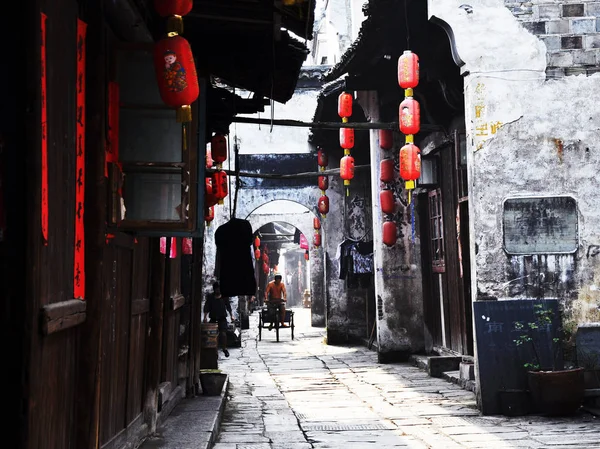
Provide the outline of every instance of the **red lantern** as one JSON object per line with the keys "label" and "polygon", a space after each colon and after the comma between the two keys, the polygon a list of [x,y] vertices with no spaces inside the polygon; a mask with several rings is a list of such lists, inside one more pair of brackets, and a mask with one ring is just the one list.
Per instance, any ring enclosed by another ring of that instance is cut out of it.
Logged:
{"label": "red lantern", "polygon": [[222,164],[227,158],[227,141],[225,136],[221,134],[215,134],[211,139],[211,153],[213,160],[217,165],[220,168]]}
{"label": "red lantern", "polygon": [[329,198],[325,195],[324,195],[319,198],[318,205],[318,210],[322,215],[326,215],[329,211]]}
{"label": "red lantern", "polygon": [[410,88],[415,88],[419,83],[419,59],[417,55],[408,50],[406,50],[400,57],[398,61],[398,82],[400,86],[405,89]]}
{"label": "red lantern", "polygon": [[400,131],[406,135],[417,134],[420,129],[420,104],[412,97],[406,97],[404,101],[400,103],[399,112],[399,117]]}
{"label": "red lantern", "polygon": [[313,220],[313,226],[315,230],[320,230],[321,228],[321,223],[319,219],[320,218],[315,217]]}
{"label": "red lantern", "polygon": [[394,181],[394,163],[393,159],[383,159],[380,164],[380,180],[385,183],[390,183]]}
{"label": "red lantern", "polygon": [[396,206],[392,190],[382,190],[380,193],[380,205],[381,209],[384,214],[395,214],[395,206]]}
{"label": "red lantern", "polygon": [[320,190],[325,191],[328,189],[328,176],[319,176],[318,181],[318,185]]}
{"label": "red lantern", "polygon": [[269,272],[269,267],[267,263],[263,263],[263,270],[264,274],[268,274]]}
{"label": "red lantern", "polygon": [[314,235],[313,242],[313,243],[315,247],[319,247],[321,244],[321,235],[317,233]]}
{"label": "red lantern", "polygon": [[166,17],[175,15],[182,16],[186,15],[192,10],[193,4],[193,0],[155,0],[154,5],[156,10],[161,17]]}
{"label": "red lantern", "polygon": [[191,48],[187,40],[180,36],[175,36],[162,39],[155,44],[154,51],[154,62],[159,91],[163,102],[171,107],[177,108],[177,122],[188,122],[192,121],[191,105],[199,96],[199,85],[195,65]]}
{"label": "red lantern", "polygon": [[205,208],[205,214],[204,219],[209,225],[214,219],[214,206],[210,206],[210,207]]}
{"label": "red lantern", "polygon": [[213,194],[217,199],[219,204],[223,204],[223,199],[227,196],[228,192],[228,182],[226,173],[223,171],[218,171],[212,174],[212,186]]}
{"label": "red lantern", "polygon": [[254,244],[255,248],[259,249],[258,248],[260,247],[260,243],[261,243],[260,239],[257,235],[254,240]]}
{"label": "red lantern", "polygon": [[193,6],[193,0],[154,0],[155,8],[160,16],[169,18],[167,24],[167,32],[174,32],[181,35],[183,31],[183,22],[182,17],[190,12]]}
{"label": "red lantern", "polygon": [[304,255],[304,258],[307,262],[309,259],[309,253],[307,250]]}
{"label": "red lantern", "polygon": [[392,148],[393,146],[393,134],[392,130],[386,129],[380,129],[379,132],[379,144],[380,148],[384,150],[388,150]]}
{"label": "red lantern", "polygon": [[399,153],[400,165],[400,176],[406,183],[406,189],[413,189],[415,184],[414,181],[420,177],[421,171],[421,162],[420,149],[415,145],[411,143],[408,143],[402,147]]}
{"label": "red lantern", "polygon": [[211,178],[206,177],[208,178],[205,178],[205,206],[207,207],[211,207],[217,204],[218,200],[213,193],[212,182]]}
{"label": "red lantern", "polygon": [[267,263],[269,262],[269,258],[267,253],[263,251],[262,256],[262,258],[263,262]]}
{"label": "red lantern", "polygon": [[354,163],[354,159],[351,155],[346,155],[341,159],[340,166],[340,176],[344,181],[344,185],[349,185],[352,178],[353,180],[355,167]]}
{"label": "red lantern", "polygon": [[340,132],[339,134],[340,140],[340,144],[343,149],[352,149],[354,146],[354,129],[352,128],[340,128]]}
{"label": "red lantern", "polygon": [[386,221],[383,225],[383,243],[388,246],[392,246],[396,243],[397,237],[397,228],[395,223],[391,221]]}
{"label": "red lantern", "polygon": [[339,95],[338,100],[338,115],[342,118],[344,122],[347,122],[347,118],[351,116],[352,114],[353,99],[352,95],[346,92],[344,92]]}
{"label": "red lantern", "polygon": [[319,146],[318,151],[318,164],[321,168],[323,171],[328,164],[328,156],[326,152],[321,148]]}
{"label": "red lantern", "polygon": [[260,250],[259,249],[255,249],[254,254],[255,260],[260,260],[261,254]]}

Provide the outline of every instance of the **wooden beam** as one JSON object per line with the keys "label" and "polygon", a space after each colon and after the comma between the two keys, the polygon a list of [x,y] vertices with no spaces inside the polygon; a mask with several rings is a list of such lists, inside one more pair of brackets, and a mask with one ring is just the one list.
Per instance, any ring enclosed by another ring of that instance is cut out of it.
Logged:
{"label": "wooden beam", "polygon": [[86,318],[86,302],[78,299],[69,300],[44,306],[41,308],[42,316],[41,328],[44,335],[48,335],[59,331],[73,327],[85,322]]}
{"label": "wooden beam", "polygon": [[[234,170],[220,170],[231,176],[236,176],[252,178],[271,179],[290,179],[313,178],[317,178],[320,176],[338,176],[341,170],[339,169],[332,169],[323,171],[288,174],[271,174],[261,173],[237,172]],[[355,172],[357,172],[370,169],[371,165],[359,165],[355,167]],[[215,169],[206,169],[206,174],[209,175],[218,171],[220,171]]]}

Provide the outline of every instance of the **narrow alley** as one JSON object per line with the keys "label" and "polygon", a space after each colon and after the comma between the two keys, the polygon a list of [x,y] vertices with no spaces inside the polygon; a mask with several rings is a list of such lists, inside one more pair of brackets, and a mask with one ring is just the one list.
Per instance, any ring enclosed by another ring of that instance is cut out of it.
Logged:
{"label": "narrow alley", "polygon": [[[567,418],[547,418],[533,415],[515,418],[500,416],[481,416],[477,409],[474,394],[441,379],[429,377],[424,371],[407,364],[377,364],[375,352],[365,348],[323,345],[324,329],[310,327],[310,310],[296,308],[297,326],[294,341],[286,331],[281,331],[281,340],[278,344],[273,333],[266,332],[260,342],[257,335],[257,312],[250,316],[250,329],[243,332],[242,348],[232,350],[228,360],[221,355],[220,367],[229,377],[227,400],[214,449],[396,448],[539,448],[600,448],[597,418],[586,413]],[[193,439],[199,430],[193,427],[169,429],[178,418],[169,419],[159,434],[169,435],[160,446],[152,445],[150,440],[143,448],[186,449],[208,447]],[[186,408],[185,400],[179,407]],[[199,398],[206,401],[214,398]]]}

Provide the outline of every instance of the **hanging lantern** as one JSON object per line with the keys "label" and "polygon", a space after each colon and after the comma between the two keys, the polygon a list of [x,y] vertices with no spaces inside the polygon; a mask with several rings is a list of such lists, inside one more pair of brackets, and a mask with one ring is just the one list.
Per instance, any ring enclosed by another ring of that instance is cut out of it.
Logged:
{"label": "hanging lantern", "polygon": [[397,237],[397,228],[395,223],[391,221],[387,221],[383,223],[383,243],[388,247],[392,246],[396,243]]}
{"label": "hanging lantern", "polygon": [[380,129],[379,132],[379,144],[380,148],[384,150],[388,150],[392,148],[393,146],[393,134],[392,130],[386,129]]}
{"label": "hanging lantern", "polygon": [[329,211],[329,198],[325,195],[324,195],[319,198],[318,205],[318,210],[323,216],[327,214]]}
{"label": "hanging lantern", "polygon": [[394,198],[393,191],[388,189],[380,191],[380,206],[383,213],[390,215],[395,213],[395,206],[396,206]]}
{"label": "hanging lantern", "polygon": [[206,207],[205,210],[204,220],[206,221],[208,225],[214,220],[214,206],[209,206],[211,207]]}
{"label": "hanging lantern", "polygon": [[307,251],[305,251],[304,258],[307,262],[309,259],[309,252]]}
{"label": "hanging lantern", "polygon": [[319,176],[318,180],[318,184],[319,188],[322,192],[325,192],[328,188],[329,184],[328,180],[328,176]]}
{"label": "hanging lantern", "polygon": [[193,0],[155,0],[154,4],[156,10],[161,17],[168,17],[167,26],[167,32],[181,34],[183,33],[183,21],[182,17],[190,12],[193,6]]}
{"label": "hanging lantern", "polygon": [[317,233],[314,234],[313,243],[315,247],[317,247],[321,246],[321,234]]}
{"label": "hanging lantern", "polygon": [[261,254],[260,250],[258,248],[254,250],[254,255],[256,261],[260,260]]}
{"label": "hanging lantern", "polygon": [[269,262],[269,258],[267,253],[263,251],[262,256],[262,258],[263,262],[267,263]]}
{"label": "hanging lantern", "polygon": [[340,144],[343,149],[352,149],[354,146],[355,141],[354,136],[354,129],[352,128],[340,128],[339,136],[340,138]]}
{"label": "hanging lantern", "polygon": [[405,187],[408,192],[408,202],[411,202],[410,194],[411,190],[415,188],[415,180],[419,179],[421,171],[421,162],[420,149],[412,143],[408,143],[402,147],[399,153],[400,165],[400,176],[405,182]]}
{"label": "hanging lantern", "polygon": [[380,166],[380,180],[385,183],[390,183],[394,181],[394,163],[393,159],[389,158],[390,159],[385,159],[381,161]]}
{"label": "hanging lantern", "polygon": [[177,121],[181,123],[192,121],[191,105],[199,96],[199,88],[197,75],[191,47],[186,39],[176,35],[177,36],[164,38],[157,42],[154,47],[154,62],[159,91],[163,102],[169,106],[177,109]]}
{"label": "hanging lantern", "polygon": [[263,267],[263,272],[264,274],[268,274],[269,272],[269,267],[267,263],[263,263],[262,269]]}
{"label": "hanging lantern", "polygon": [[344,92],[339,95],[338,100],[338,114],[342,119],[345,124],[348,120],[348,117],[352,116],[353,99],[352,95],[346,92]]}
{"label": "hanging lantern", "polygon": [[320,230],[321,228],[321,223],[319,219],[320,218],[314,217],[313,222],[313,226],[315,230]]}
{"label": "hanging lantern", "polygon": [[207,207],[211,207],[217,204],[218,203],[218,199],[216,197],[213,193],[212,180],[210,177],[206,177],[208,178],[205,178],[205,206]]}
{"label": "hanging lantern", "polygon": [[409,96],[402,101],[399,107],[399,123],[400,131],[406,135],[417,134],[420,129],[420,103],[413,98]]}
{"label": "hanging lantern", "polygon": [[222,164],[227,158],[227,141],[225,136],[221,134],[215,134],[211,139],[211,153],[213,161],[215,162],[218,168],[222,168]]}
{"label": "hanging lantern", "polygon": [[355,167],[354,163],[354,159],[351,155],[346,155],[341,159],[340,166],[340,176],[344,181],[344,185],[348,186],[353,178],[354,176],[354,171]]}
{"label": "hanging lantern", "polygon": [[419,57],[414,53],[407,49],[400,57],[398,61],[398,83],[403,89],[414,88],[419,84]]}
{"label": "hanging lantern", "polygon": [[328,164],[328,156],[326,152],[323,149],[319,147],[318,150],[318,164],[320,168],[321,171],[325,170]]}
{"label": "hanging lantern", "polygon": [[254,240],[254,245],[257,250],[260,246],[260,242],[261,243],[260,239],[257,235]]}
{"label": "hanging lantern", "polygon": [[223,171],[217,171],[212,174],[212,188],[213,194],[217,199],[219,205],[223,204],[223,199],[227,196],[228,192],[228,182],[226,173]]}

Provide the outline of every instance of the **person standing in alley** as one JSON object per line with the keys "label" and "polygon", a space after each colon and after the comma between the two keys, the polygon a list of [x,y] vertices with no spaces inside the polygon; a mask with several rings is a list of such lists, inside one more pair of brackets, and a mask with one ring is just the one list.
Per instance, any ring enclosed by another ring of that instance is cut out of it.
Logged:
{"label": "person standing in alley", "polygon": [[204,311],[204,322],[206,323],[210,317],[210,323],[217,323],[219,332],[219,343],[225,356],[229,358],[229,352],[227,348],[227,330],[228,326],[227,321],[227,314],[228,312],[233,322],[233,316],[230,301],[228,297],[223,297],[220,290],[220,286],[219,282],[213,282],[213,292],[207,295],[203,311]]}
{"label": "person standing in alley", "polygon": [[[269,282],[265,292],[265,301],[267,305],[273,307],[280,306],[280,315],[281,327],[286,327],[285,322],[285,317],[286,313],[285,304],[287,297],[285,286],[281,281],[282,279],[282,275],[276,272],[273,281]],[[272,321],[268,329],[271,331],[273,324]]]}

